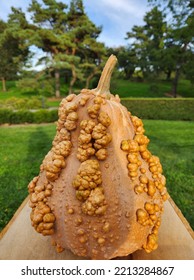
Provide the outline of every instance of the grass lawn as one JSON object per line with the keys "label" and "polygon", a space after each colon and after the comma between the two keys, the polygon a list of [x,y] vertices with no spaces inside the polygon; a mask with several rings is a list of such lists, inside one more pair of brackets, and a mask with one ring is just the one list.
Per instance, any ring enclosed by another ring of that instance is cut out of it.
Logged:
{"label": "grass lawn", "polygon": [[[169,97],[165,95],[171,91],[172,83],[167,81],[139,82],[133,82],[129,80],[116,79],[112,79],[111,86],[111,92],[114,94],[118,94],[122,98],[130,97],[131,98],[156,98]],[[36,92],[26,93],[22,92],[21,90],[16,87],[16,81],[7,81],[7,92],[2,92],[2,86],[0,80],[0,100],[4,100],[13,97],[21,98],[25,98],[34,96],[38,96]],[[180,80],[178,88],[178,94],[183,97],[194,97],[194,85],[190,81],[186,80]],[[47,98],[47,102],[46,102],[49,107],[55,107],[59,105],[60,101],[53,98]],[[67,85],[61,80],[61,98],[68,94],[68,89]],[[80,86],[80,89],[78,88],[75,89],[76,93],[79,93],[82,86]]]}
{"label": "grass lawn", "polygon": [[27,186],[33,177],[38,175],[41,162],[44,157],[51,147],[52,140],[55,133],[55,127],[52,123],[51,125],[37,125],[23,126],[1,127],[0,130],[0,137],[1,141],[0,148],[0,231],[9,220],[22,201],[27,195]]}
{"label": "grass lawn", "polygon": [[[117,94],[122,98],[128,97],[135,98],[158,98],[169,97],[169,95],[168,95],[171,91],[172,86],[172,82],[163,81],[143,82],[132,82],[128,80],[121,80],[115,79],[117,80],[112,80],[111,91],[112,93]],[[190,97],[194,97],[194,85],[192,85],[190,81],[186,80],[180,80],[178,87],[178,96],[187,98]]]}
{"label": "grass lawn", "polygon": [[16,86],[16,82],[14,81],[7,81],[6,84],[7,91],[5,92],[2,91],[2,82],[0,82],[0,99],[3,100],[13,97],[20,98],[24,98],[34,96],[34,94],[26,94],[22,93],[22,91],[18,88]]}
{"label": "grass lawn", "polygon": [[149,137],[151,141],[149,146],[152,153],[159,156],[163,167],[163,170],[167,180],[167,186],[169,193],[177,205],[181,210],[186,218],[194,230],[194,122],[172,121],[145,120],[144,125],[146,130],[145,134]]}
{"label": "grass lawn", "polygon": [[[27,194],[27,186],[31,179],[39,173],[39,166],[42,160],[51,147],[52,140],[55,133],[55,124],[37,125],[22,126],[0,127],[0,137],[1,141],[0,150],[0,230],[6,225]],[[170,194],[194,229],[194,138],[194,122],[159,121],[153,120],[145,120],[144,123],[147,135],[151,140],[149,147],[152,153],[159,156],[164,169],[164,173],[167,179],[167,186]]]}
{"label": "grass lawn", "polygon": [[166,92],[170,91],[170,86],[168,83],[166,86],[165,82],[162,87],[159,88],[156,84],[152,85],[151,83],[143,82],[133,82],[126,80],[113,80],[111,86],[111,92],[114,94],[118,94],[121,98],[125,97],[138,98],[143,98],[150,97],[148,98],[155,97],[166,97],[165,94]]}

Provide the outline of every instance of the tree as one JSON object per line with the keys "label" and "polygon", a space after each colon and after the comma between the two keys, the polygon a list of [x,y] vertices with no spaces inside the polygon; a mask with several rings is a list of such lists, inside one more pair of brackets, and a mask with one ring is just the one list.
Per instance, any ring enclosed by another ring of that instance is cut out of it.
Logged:
{"label": "tree", "polygon": [[[97,38],[101,31],[101,28],[96,27],[89,19],[84,10],[83,2],[80,0],[71,0],[69,9],[67,11],[67,5],[61,2],[57,2],[56,0],[43,0],[43,5],[34,0],[32,0],[28,10],[31,14],[33,23],[31,30],[29,30],[31,44],[33,44],[40,48],[47,53],[46,59],[50,61],[49,67],[53,69],[55,73],[56,89],[56,96],[60,97],[60,72],[64,69],[71,71],[71,78],[69,88],[69,93],[73,92],[73,87],[77,79],[81,79],[86,78],[87,86],[90,80],[97,71],[99,65],[100,65],[104,51],[104,45],[96,41]],[[87,78],[83,77],[87,74]]]}
{"label": "tree", "polygon": [[[16,31],[17,27],[16,26],[13,28],[14,24],[13,22],[13,18],[10,17],[7,23],[3,22],[5,21],[0,20],[0,74],[2,82],[2,87],[3,91],[6,91],[6,80],[16,78],[18,74],[22,68],[26,63],[30,57],[30,53],[29,48],[25,46],[24,41],[21,37],[19,37]],[[22,16],[22,13],[19,14]],[[13,12],[15,12],[14,10],[13,8]]]}
{"label": "tree", "polygon": [[[86,82],[85,84],[85,88],[89,88],[91,80],[92,80],[94,76],[100,74],[101,71],[104,65],[106,53],[106,50],[104,44],[100,42],[97,42],[96,39],[92,38],[88,36],[84,41],[83,46],[82,54],[80,53],[81,58],[80,69],[83,74],[83,78]],[[84,48],[85,45],[85,50]]]}
{"label": "tree", "polygon": [[171,19],[172,20],[179,23],[179,25],[181,25],[181,21],[184,21],[185,18],[192,13],[191,8],[194,8],[194,1],[192,0],[149,0],[147,1],[153,5],[153,6],[162,7],[163,7],[164,10],[169,11],[170,11],[172,16]]}
{"label": "tree", "polygon": [[[54,0],[42,0],[43,4],[38,3],[36,0],[32,0],[28,10],[31,14],[31,18],[33,23],[28,31],[26,35],[29,39],[30,43],[40,48],[46,53],[50,56],[50,67],[54,68],[55,78],[55,93],[56,97],[60,97],[60,69],[64,66],[59,59],[59,55],[65,52],[68,44],[72,44],[66,35],[67,29],[67,15],[66,13],[67,5],[61,2],[58,2]],[[29,38],[30,34],[31,38]]]}
{"label": "tree", "polygon": [[67,15],[68,23],[68,29],[71,40],[73,44],[68,49],[68,53],[70,60],[70,65],[72,73],[72,78],[70,82],[69,93],[71,93],[73,86],[78,78],[83,79],[82,74],[85,74],[86,80],[86,87],[88,87],[90,81],[95,74],[99,72],[100,66],[102,61],[105,54],[105,49],[104,45],[96,40],[101,32],[101,27],[96,27],[94,23],[89,19],[84,10],[83,1],[81,0],[72,0],[70,4],[70,8]]}
{"label": "tree", "polygon": [[122,46],[114,48],[108,48],[107,53],[108,51],[108,55],[115,54],[118,60],[118,64],[119,70],[123,72],[124,74],[125,79],[131,79],[131,78],[135,71],[135,69],[138,65],[138,60],[136,55],[136,51],[133,47],[133,46],[128,45],[130,46]]}
{"label": "tree", "polygon": [[[159,1],[155,0],[148,1],[154,3],[154,6],[150,12],[146,13],[144,20],[145,24],[142,26],[134,26],[131,32],[127,32],[127,38],[134,40],[132,44],[136,52],[138,59],[138,63],[145,77],[152,75],[153,76],[158,77],[161,72],[165,72],[169,80],[172,72],[174,76],[172,83],[172,93],[175,98],[177,95],[177,89],[180,76],[185,71],[187,63],[192,59],[192,55],[194,48],[194,39],[193,35],[194,25],[194,14],[192,9],[188,5],[190,1],[186,1],[186,5],[183,7],[178,3],[182,3],[182,0],[178,1],[172,0],[164,0],[160,2],[166,4],[165,9],[159,11]],[[168,8],[172,15],[172,19],[170,19],[170,15],[168,12],[168,24],[165,15]]]}
{"label": "tree", "polygon": [[156,7],[155,7],[144,16],[144,20],[145,24],[142,26],[134,26],[131,32],[127,32],[127,39],[132,39],[134,43],[131,43],[131,47],[136,54],[138,60],[138,64],[137,66],[141,68],[141,70],[145,77],[152,75],[158,76],[164,67],[164,63],[163,59],[164,57],[162,51],[164,47],[165,36],[166,38],[167,25],[165,19],[165,15]]}
{"label": "tree", "polygon": [[0,73],[2,84],[2,89],[5,93],[6,89],[6,84],[5,82],[9,72],[9,68],[10,62],[10,60],[8,64],[8,57],[11,61],[10,57],[11,58],[7,52],[6,46],[5,46],[2,34],[3,34],[6,27],[6,23],[4,21],[0,20],[0,59],[1,63],[0,64]]}
{"label": "tree", "polygon": [[147,0],[154,5],[158,5],[163,4],[164,10],[169,12],[169,18],[172,17],[169,20],[170,31],[168,34],[166,42],[166,50],[165,54],[171,59],[168,63],[173,65],[173,69],[175,73],[172,85],[172,93],[175,98],[177,95],[177,89],[179,80],[181,73],[184,73],[190,63],[193,59],[194,45],[194,39],[193,35],[194,25],[194,9],[193,11],[194,6],[193,1],[189,0],[165,0],[161,1],[155,0]]}

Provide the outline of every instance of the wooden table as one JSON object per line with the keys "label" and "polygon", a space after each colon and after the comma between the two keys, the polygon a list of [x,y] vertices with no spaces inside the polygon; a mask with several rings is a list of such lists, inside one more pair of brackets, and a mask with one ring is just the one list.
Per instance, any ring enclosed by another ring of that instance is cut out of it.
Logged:
{"label": "wooden table", "polygon": [[[51,246],[50,237],[46,237],[36,233],[31,224],[29,217],[31,210],[28,205],[28,197],[27,197],[17,211],[9,223],[0,234],[0,259],[7,260],[73,260],[84,259],[74,255],[70,251],[66,250],[61,253],[56,253],[55,248]],[[189,224],[171,198],[165,203],[165,205],[159,235],[159,245],[158,249],[149,254],[148,254],[143,250],[139,250],[123,259],[147,260],[194,260],[194,233]]]}

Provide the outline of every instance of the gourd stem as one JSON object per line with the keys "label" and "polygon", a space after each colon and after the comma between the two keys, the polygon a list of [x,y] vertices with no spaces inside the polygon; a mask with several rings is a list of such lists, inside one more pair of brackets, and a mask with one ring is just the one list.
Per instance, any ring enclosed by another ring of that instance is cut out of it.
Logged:
{"label": "gourd stem", "polygon": [[96,93],[99,94],[106,94],[108,98],[110,95],[110,82],[112,73],[115,66],[117,62],[117,59],[115,55],[111,55],[107,61],[103,70],[99,81],[98,84],[97,88],[95,90]]}

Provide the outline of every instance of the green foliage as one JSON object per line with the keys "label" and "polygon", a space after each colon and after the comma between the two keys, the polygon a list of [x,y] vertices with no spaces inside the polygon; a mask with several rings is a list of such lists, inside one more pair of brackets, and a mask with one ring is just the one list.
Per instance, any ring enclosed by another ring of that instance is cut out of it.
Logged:
{"label": "green foliage", "polygon": [[39,110],[34,113],[33,114],[33,122],[36,123],[48,123],[56,121],[58,118],[58,114],[57,110],[47,110],[41,109],[43,110]]}
{"label": "green foliage", "polygon": [[32,123],[34,118],[33,119],[33,115],[32,112],[31,112],[27,110],[20,110],[16,112],[13,111],[11,115],[10,116],[10,122],[11,124],[28,123]]}
{"label": "green foliage", "polygon": [[120,46],[122,47],[114,48],[108,48],[107,51],[108,56],[110,56],[112,54],[116,55],[118,62],[119,71],[122,71],[125,79],[131,79],[133,74],[134,74],[136,66],[138,66],[138,58],[134,48],[131,46],[126,46],[128,47]]}
{"label": "green foliage", "polygon": [[28,9],[32,17],[33,22],[28,29],[26,33],[26,38],[33,44],[50,54],[47,58],[47,67],[54,71],[55,81],[55,93],[56,97],[60,97],[60,70],[68,70],[71,76],[69,83],[69,93],[71,93],[74,85],[77,80],[87,80],[87,84],[89,84],[90,79],[95,75],[98,69],[105,51],[104,44],[96,41],[101,31],[101,28],[95,26],[95,24],[89,19],[84,10],[83,1],[81,0],[71,0],[69,9],[67,9],[67,5],[61,2],[55,0],[51,1],[42,0],[42,4],[35,0],[33,0]]}
{"label": "green foliage", "polygon": [[163,65],[166,70],[167,77],[169,78],[173,70],[175,73],[174,79],[172,85],[172,92],[175,98],[177,94],[177,87],[179,82],[180,76],[183,72],[192,82],[194,73],[193,72],[194,51],[193,53],[194,43],[193,31],[194,29],[194,8],[191,4],[192,1],[188,0],[182,1],[184,0],[175,1],[177,0],[161,0],[163,1],[155,0],[148,0],[156,9],[159,6],[163,8],[163,13],[168,14],[168,18],[167,31],[165,37],[163,52]]}
{"label": "green foliage", "polygon": [[[82,0],[71,0],[68,8],[67,4],[56,0],[49,1],[45,0],[40,1],[32,0],[28,6],[28,10],[31,20],[28,19],[22,9],[13,7],[7,22],[0,20],[0,73],[2,77],[2,83],[4,91],[6,90],[5,83],[7,78],[13,79],[20,72],[22,67],[27,63],[31,57],[29,46],[36,46],[44,52],[43,56],[39,60],[40,65],[44,65],[47,72],[42,78],[24,77],[17,84],[25,93],[32,94],[35,90],[38,95],[50,96],[55,92],[56,97],[60,97],[62,80],[60,76],[64,77],[69,87],[69,94],[81,82],[86,81],[84,87],[88,88],[94,76],[98,75],[102,68],[105,59],[111,52],[117,55],[119,62],[119,70],[122,71],[122,77],[129,79],[133,78],[138,72],[142,74],[135,79],[150,78],[155,83],[160,75],[165,73],[167,80],[174,74],[174,80],[172,84],[172,91],[176,97],[177,86],[182,74],[188,79],[194,81],[193,65],[194,61],[193,44],[194,46],[193,35],[194,24],[193,17],[193,10],[189,0],[185,0],[185,5],[183,6],[184,1],[166,0],[161,1],[155,0],[149,0],[153,5],[153,9],[146,13],[144,17],[144,24],[141,26],[135,26],[127,34],[129,39],[135,39],[130,45],[113,48],[106,50],[104,44],[97,40],[103,28],[95,25],[86,14]],[[167,11],[171,11],[170,15],[174,15],[172,22],[166,18]],[[151,91],[161,93],[158,87],[151,86]],[[166,5],[166,10],[162,10],[163,6],[159,2]]]}
{"label": "green foliage", "polygon": [[40,79],[36,77],[24,77],[18,82],[18,86],[25,92],[31,93],[35,91],[40,95],[49,96],[55,93],[55,97],[60,97],[60,75],[65,72],[66,80],[69,86],[69,92],[72,92],[74,86],[77,81],[86,81],[86,87],[88,87],[91,79],[101,70],[103,59],[105,55],[105,49],[104,44],[96,40],[101,32],[101,27],[97,27],[89,18],[85,12],[82,0],[71,0],[68,8],[67,4],[61,2],[56,0],[49,1],[45,0],[40,1],[32,0],[29,5],[28,10],[31,20],[29,21],[22,9],[13,7],[7,22],[0,21],[0,75],[2,78],[3,91],[6,91],[6,79],[12,79],[18,75],[24,65],[27,66],[27,62],[33,56],[29,51],[29,46],[35,46],[43,51],[43,55],[39,60],[39,65],[43,65],[45,70],[45,75],[48,68],[50,75],[46,75]]}
{"label": "green foliage", "polygon": [[[111,92],[114,94],[118,94],[122,98],[130,97],[131,98],[149,98],[151,97],[156,98],[161,97],[167,97],[171,95],[169,94],[171,87],[171,83],[166,81],[158,81],[156,82],[152,81],[142,82],[138,82],[121,79],[119,79],[117,75],[119,73],[115,71],[113,74],[113,78],[111,82]],[[5,100],[14,97],[20,98],[33,97],[37,97],[37,92],[25,92],[16,87],[14,81],[8,81],[7,84],[8,91],[5,93],[0,91],[0,100]],[[178,92],[179,96],[183,97],[194,97],[194,85],[189,80],[185,80],[181,79],[179,83]],[[51,98],[45,98],[38,95],[38,98],[40,98],[44,108],[48,106],[51,107],[57,107],[61,99],[56,100]],[[61,83],[61,94],[64,98],[68,93],[68,85]],[[81,82],[75,89],[75,93],[79,93],[84,86]],[[90,84],[90,88],[95,88],[97,85],[99,77],[94,79],[93,80],[93,84]]]}
{"label": "green foliage", "polygon": [[[172,83],[171,91],[174,97],[177,97],[177,91],[180,78],[182,74],[192,81],[194,73],[193,71],[194,51],[193,53],[194,41],[193,33],[194,27],[194,10],[188,7],[189,1],[186,1],[186,5],[182,5],[182,1],[165,0],[161,1],[166,5],[165,9],[162,8],[158,0],[149,0],[154,6],[151,11],[147,12],[144,18],[145,25],[139,26],[134,26],[131,31],[127,33],[127,39],[134,39],[134,42],[130,44],[136,54],[137,60],[137,65],[142,71],[144,78],[149,78],[157,80],[158,76],[162,73],[166,73],[166,79],[169,80],[174,72],[174,76]],[[168,21],[166,15],[169,10]]]}
{"label": "green foliage", "polygon": [[[1,60],[0,67],[0,76],[4,82],[3,83],[3,90],[6,91],[6,83],[5,85],[6,80],[16,78],[18,74],[28,59],[30,54],[29,48],[26,46],[24,46],[24,41],[22,37],[18,35],[17,25],[15,25],[14,16],[16,14],[12,14],[13,17],[9,17],[9,19],[7,23],[6,23],[1,20],[0,21],[0,62]],[[13,13],[18,12],[18,19],[21,20],[21,17],[25,15],[24,14],[16,9],[13,9]]]}
{"label": "green foliage", "polygon": [[27,92],[25,93],[31,92],[35,92],[39,87],[38,81],[34,78],[25,78],[25,77],[21,79],[16,82],[16,87],[22,92]]}
{"label": "green foliage", "polygon": [[13,115],[13,111],[8,109],[0,109],[0,124],[11,123],[11,120]]}
{"label": "green foliage", "polygon": [[16,85],[21,91],[22,92],[28,94],[26,93],[31,93],[35,92],[40,96],[50,96],[54,95],[54,86],[53,81],[50,77],[50,79],[46,79],[46,77],[39,78],[33,77],[35,78],[24,78],[17,81]]}
{"label": "green foliage", "polygon": [[144,98],[140,99],[122,99],[122,102],[133,115],[137,115],[139,117],[143,119],[168,120],[181,120],[194,121],[194,99],[182,99],[184,98],[176,99],[172,99],[156,98],[150,99],[152,98],[142,99]]}
{"label": "green foliage", "polygon": [[127,33],[127,37],[128,39],[132,38],[136,40],[131,45],[132,49],[135,54],[137,62],[136,61],[136,66],[140,67],[145,77],[149,76],[153,76],[157,77],[159,72],[163,69],[163,58],[165,58],[164,54],[163,54],[165,35],[167,31],[167,25],[165,21],[165,17],[163,13],[155,6],[151,11],[146,13],[144,17],[145,24],[142,26],[137,26],[135,25],[132,29],[132,31]]}
{"label": "green foliage", "polygon": [[0,124],[6,124],[4,123],[10,124],[14,124],[33,123],[48,123],[56,121],[58,119],[58,115],[57,110],[45,110],[45,109],[34,111],[24,110],[14,111],[7,109],[0,109]]}
{"label": "green foliage", "polygon": [[26,109],[35,109],[42,108],[42,101],[40,97],[22,98],[21,98],[12,97],[4,100],[0,100],[0,108],[13,109],[17,110]]}
{"label": "green foliage", "polygon": [[[167,120],[181,120],[194,121],[194,99],[164,99],[154,98],[138,99],[126,98],[121,100],[122,104],[127,107],[132,114],[144,119]],[[0,109],[0,124],[8,123],[10,124],[33,123],[47,123],[56,121],[58,118],[57,110],[47,110],[45,109],[33,111],[25,110],[14,111],[7,109]]]}

